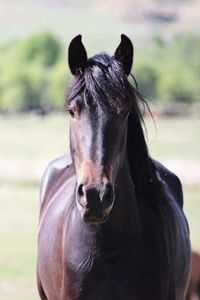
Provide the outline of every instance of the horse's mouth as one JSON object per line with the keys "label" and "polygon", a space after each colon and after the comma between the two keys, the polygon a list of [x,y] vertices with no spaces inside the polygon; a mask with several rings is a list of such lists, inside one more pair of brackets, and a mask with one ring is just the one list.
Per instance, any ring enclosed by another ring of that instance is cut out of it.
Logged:
{"label": "horse's mouth", "polygon": [[94,224],[100,224],[106,222],[108,218],[108,214],[101,216],[101,217],[93,215],[86,213],[83,217],[83,219],[85,223]]}

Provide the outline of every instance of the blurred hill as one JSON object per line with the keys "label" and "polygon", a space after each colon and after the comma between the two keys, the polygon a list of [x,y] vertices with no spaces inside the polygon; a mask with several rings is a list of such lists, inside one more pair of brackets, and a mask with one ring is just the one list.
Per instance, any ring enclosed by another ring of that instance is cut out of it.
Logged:
{"label": "blurred hill", "polygon": [[150,36],[159,34],[167,39],[173,32],[198,31],[200,23],[200,1],[196,0],[133,0],[135,1],[127,0],[122,1],[116,0],[99,1],[67,0],[0,0],[0,43],[6,41],[23,37],[31,33],[42,29],[49,30],[57,34],[67,43],[75,35],[79,33],[83,33],[86,41],[89,45],[95,41],[94,50],[102,49],[102,44],[107,45],[107,49],[112,49],[122,32],[127,34],[134,39],[138,46],[142,46],[146,44]]}

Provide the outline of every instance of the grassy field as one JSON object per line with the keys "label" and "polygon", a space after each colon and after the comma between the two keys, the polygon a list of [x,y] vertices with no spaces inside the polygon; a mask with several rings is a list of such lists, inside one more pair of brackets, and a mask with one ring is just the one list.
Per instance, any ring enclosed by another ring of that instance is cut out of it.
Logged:
{"label": "grassy field", "polygon": [[37,296],[37,291],[35,281],[36,242],[37,228],[38,202],[38,186],[32,184],[8,182],[1,182],[0,187],[1,194],[0,201],[1,218],[0,221],[0,242],[1,246],[0,257],[0,300],[6,300],[19,299],[24,300],[31,299],[29,300],[40,299]]}
{"label": "grassy field", "polygon": [[[0,209],[1,213],[0,224],[0,243],[1,247],[0,256],[0,300],[38,300],[37,291],[35,281],[36,247],[37,226],[38,218],[38,189],[40,177],[48,161],[68,151],[68,118],[64,115],[53,115],[47,118],[43,118],[32,115],[18,116],[1,117],[0,122]],[[200,120],[194,119],[174,119],[160,119],[156,120],[157,128],[157,134],[151,120],[147,120],[149,146],[153,157],[155,157],[165,163],[170,159],[178,159],[184,161],[189,160],[193,160],[200,164],[200,142],[199,138],[200,134]],[[185,211],[190,225],[192,242],[200,251],[200,237],[199,233],[200,219],[200,185],[192,185],[188,186],[184,184],[185,200]]]}

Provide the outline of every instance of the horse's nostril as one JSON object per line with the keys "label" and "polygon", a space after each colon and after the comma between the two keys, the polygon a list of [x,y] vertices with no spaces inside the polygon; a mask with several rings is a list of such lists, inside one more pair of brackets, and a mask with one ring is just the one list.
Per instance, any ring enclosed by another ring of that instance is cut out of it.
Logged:
{"label": "horse's nostril", "polygon": [[78,188],[78,194],[81,198],[84,194],[83,189],[83,184],[80,184]]}

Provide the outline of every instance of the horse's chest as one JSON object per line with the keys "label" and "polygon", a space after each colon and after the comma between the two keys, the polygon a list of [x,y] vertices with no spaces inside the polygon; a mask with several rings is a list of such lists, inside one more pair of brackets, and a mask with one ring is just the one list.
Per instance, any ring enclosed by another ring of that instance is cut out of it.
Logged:
{"label": "horse's chest", "polygon": [[80,295],[80,300],[94,300],[92,299],[99,300],[103,299],[106,300],[119,300],[123,299],[131,300],[134,294],[133,287],[131,284],[131,279],[126,271],[120,270],[115,271],[114,269],[106,267],[100,271],[101,270],[95,270],[86,276],[83,285],[83,289]]}
{"label": "horse's chest", "polygon": [[128,252],[122,254],[124,255],[113,255],[108,257],[102,256],[92,261],[89,260],[81,265],[77,265],[74,269],[68,266],[66,275],[67,283],[65,286],[69,288],[67,288],[66,294],[71,295],[71,298],[66,298],[65,300],[115,300],[136,300],[140,299],[145,300],[149,300],[149,295],[152,295],[151,299],[160,300],[162,299],[162,292],[160,288],[160,283],[159,276],[152,271],[149,274],[146,267],[144,273],[144,267],[140,259],[135,260],[135,257]]}
{"label": "horse's chest", "polygon": [[122,258],[123,259],[111,260],[106,261],[102,258],[96,259],[91,263],[92,264],[88,263],[88,268],[74,270],[68,269],[68,282],[67,286],[69,287],[68,294],[73,295],[72,299],[81,300],[113,300],[119,300],[123,299],[132,300],[134,292],[134,273],[132,269],[130,260],[128,263],[128,256],[126,259]]}

